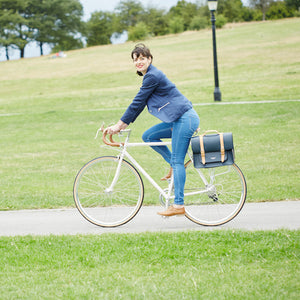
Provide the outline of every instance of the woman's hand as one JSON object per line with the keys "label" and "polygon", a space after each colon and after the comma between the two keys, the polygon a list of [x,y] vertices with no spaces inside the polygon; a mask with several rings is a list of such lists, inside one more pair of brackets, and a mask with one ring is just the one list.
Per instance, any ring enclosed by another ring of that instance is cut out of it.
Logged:
{"label": "woman's hand", "polygon": [[121,129],[120,130],[119,125],[118,127],[116,123],[115,125],[108,127],[104,130],[104,134],[105,133],[112,135],[119,133]]}
{"label": "woman's hand", "polygon": [[118,133],[122,130],[126,128],[128,125],[122,121],[120,119],[117,123],[117,124],[111,126],[106,128],[104,131],[104,133],[106,133],[110,135],[113,135]]}

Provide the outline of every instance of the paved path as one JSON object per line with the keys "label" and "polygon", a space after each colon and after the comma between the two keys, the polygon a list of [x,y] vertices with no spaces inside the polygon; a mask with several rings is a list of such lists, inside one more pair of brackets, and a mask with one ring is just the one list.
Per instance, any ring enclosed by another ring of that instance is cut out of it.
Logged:
{"label": "paved path", "polygon": [[83,218],[76,209],[31,210],[13,211],[4,211],[0,212],[0,236],[30,235],[38,235],[89,234],[118,233],[131,233],[173,231],[198,230],[242,229],[245,230],[271,230],[283,228],[292,229],[300,229],[300,201],[283,201],[279,202],[246,203],[239,215],[232,221],[224,225],[217,227],[204,227],[193,223],[186,218],[182,217],[162,218],[155,213],[161,211],[161,207],[152,206],[152,207],[143,206],[137,216],[130,222],[122,226],[115,228],[104,228],[98,227],[90,223]]}

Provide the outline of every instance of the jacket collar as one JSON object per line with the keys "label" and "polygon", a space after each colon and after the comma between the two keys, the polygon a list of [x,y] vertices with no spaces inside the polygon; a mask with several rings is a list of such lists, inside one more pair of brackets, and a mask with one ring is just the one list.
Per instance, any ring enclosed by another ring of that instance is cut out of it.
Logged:
{"label": "jacket collar", "polygon": [[145,75],[150,71],[152,67],[152,62],[149,66]]}

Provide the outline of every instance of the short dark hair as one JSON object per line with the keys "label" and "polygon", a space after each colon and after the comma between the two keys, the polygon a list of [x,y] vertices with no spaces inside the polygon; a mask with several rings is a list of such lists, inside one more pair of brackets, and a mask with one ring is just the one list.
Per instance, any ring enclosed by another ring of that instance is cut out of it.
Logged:
{"label": "short dark hair", "polygon": [[[132,50],[131,55],[132,60],[135,53],[138,58],[141,55],[148,58],[148,59],[151,58],[151,62],[152,64],[153,57],[151,53],[149,48],[144,45],[143,43],[140,43],[135,46],[136,47]],[[137,71],[137,74],[141,76],[143,76],[143,74],[141,72]]]}

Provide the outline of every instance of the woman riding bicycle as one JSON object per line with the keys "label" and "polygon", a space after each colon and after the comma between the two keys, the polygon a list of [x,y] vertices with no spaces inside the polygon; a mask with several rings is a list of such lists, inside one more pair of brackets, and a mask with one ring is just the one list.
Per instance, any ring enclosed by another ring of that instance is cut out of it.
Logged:
{"label": "woman riding bicycle", "polygon": [[193,108],[191,103],[162,72],[152,65],[153,56],[148,48],[143,44],[137,44],[131,53],[131,57],[136,68],[138,75],[143,76],[143,81],[142,86],[137,94],[121,118],[116,124],[105,129],[105,132],[109,134],[116,134],[127,127],[131,122],[132,124],[147,105],[149,113],[160,119],[162,122],[150,128],[144,133],[142,137],[145,142],[160,142],[162,138],[172,138],[172,153],[167,146],[157,146],[151,147],[160,154],[171,167],[168,175],[163,180],[170,178],[173,170],[174,182],[174,205],[169,207],[165,212],[158,212],[159,215],[166,216],[185,215],[184,202],[184,189],[186,176],[184,164],[184,160],[188,149],[191,137],[199,125],[199,117]]}

